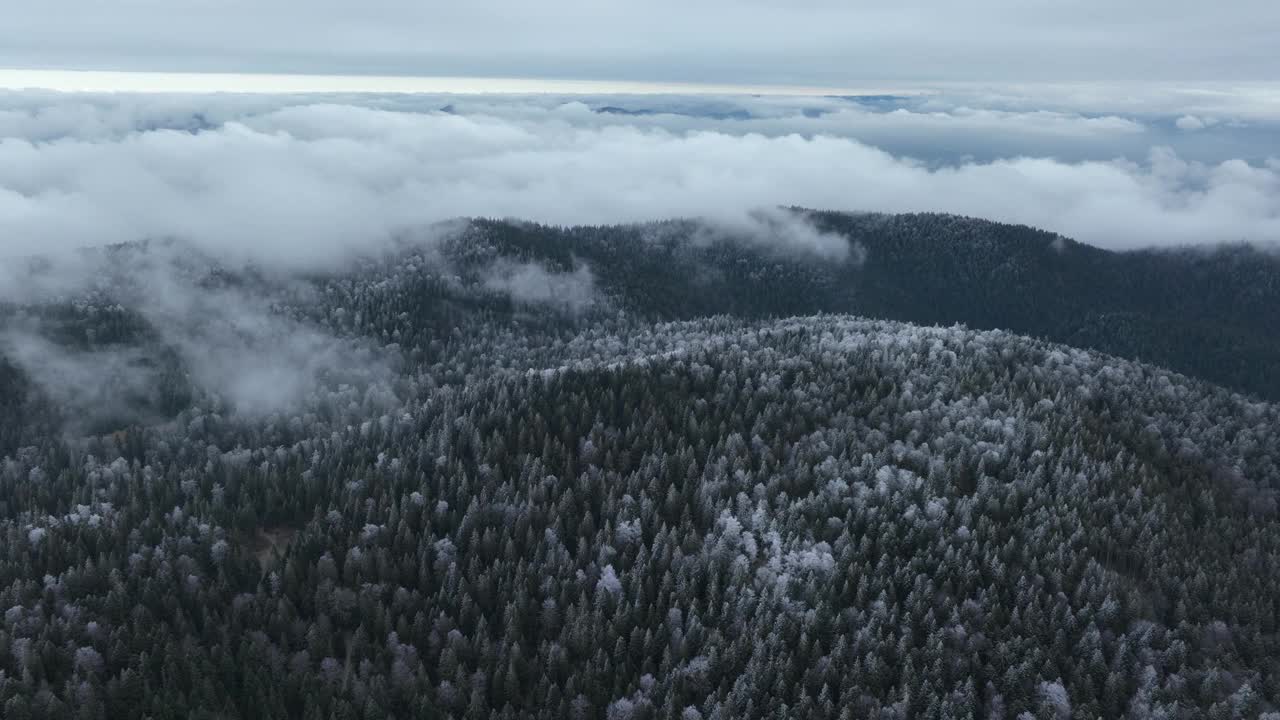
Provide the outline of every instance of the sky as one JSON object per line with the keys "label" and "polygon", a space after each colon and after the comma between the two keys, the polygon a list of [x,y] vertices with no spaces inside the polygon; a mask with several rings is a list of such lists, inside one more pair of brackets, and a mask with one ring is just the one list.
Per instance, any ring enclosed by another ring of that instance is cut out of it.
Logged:
{"label": "sky", "polygon": [[1232,242],[1280,243],[1280,83],[1274,61],[1280,38],[1280,2],[1232,0],[1214,5],[1182,0],[793,1],[727,0],[426,2],[307,0],[44,0],[7,14],[0,26],[0,257],[154,238],[180,238],[208,250],[286,264],[332,262],[459,216],[511,217],[559,224],[635,222],[693,216],[796,247],[814,246],[812,233],[759,227],[761,214],[781,206],[880,212],[940,211],[1032,225],[1111,249]]}
{"label": "sky", "polygon": [[[267,299],[217,292],[189,282],[188,259],[200,256],[282,272],[336,270],[409,242],[429,252],[462,217],[514,218],[561,225],[645,222],[676,217],[700,219],[702,233],[824,263],[860,263],[864,251],[806,224],[789,206],[857,212],[946,212],[1030,225],[1113,250],[1241,242],[1280,247],[1280,79],[1276,75],[1280,4],[1272,0],[927,0],[646,0],[497,0],[447,3],[397,0],[42,0],[7,9],[0,25],[0,303],[64,297],[108,285],[136,288],[123,301],[144,314],[207,387],[215,387],[244,411],[269,412],[298,402],[327,367],[379,374],[384,367],[363,352],[273,312]],[[157,382],[128,355],[69,357],[22,327],[0,328],[0,348],[87,416]],[[491,267],[484,286],[527,303],[554,303],[573,313],[595,301],[591,269],[554,273],[534,264]],[[77,253],[80,248],[152,240],[126,270],[135,279],[118,283],[111,254]]]}
{"label": "sky", "polygon": [[1275,47],[1280,44],[1280,5],[1272,0],[1125,0],[742,0],[484,0],[473,2],[382,0],[43,0],[7,11],[0,27],[0,66],[16,68],[275,73],[564,78],[594,80],[842,87],[890,82],[1161,81],[1266,81],[1276,79]]}

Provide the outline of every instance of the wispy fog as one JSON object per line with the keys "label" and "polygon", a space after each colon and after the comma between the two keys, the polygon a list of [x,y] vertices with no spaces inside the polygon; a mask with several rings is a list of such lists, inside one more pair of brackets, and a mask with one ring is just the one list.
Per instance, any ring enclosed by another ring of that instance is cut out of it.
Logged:
{"label": "wispy fog", "polygon": [[508,295],[518,303],[556,307],[573,313],[582,312],[596,303],[598,299],[593,274],[585,264],[580,264],[571,272],[555,272],[538,263],[516,263],[500,259],[488,268],[482,282],[486,288]]}
{"label": "wispy fog", "polygon": [[81,430],[134,421],[154,421],[197,394],[231,412],[255,416],[310,407],[315,390],[343,385],[366,387],[388,378],[396,358],[384,348],[356,339],[336,336],[304,318],[294,309],[310,289],[283,276],[271,276],[262,284],[254,273],[238,275],[236,282],[222,282],[220,268],[184,244],[149,244],[105,251],[57,254],[35,263],[18,263],[19,272],[2,273],[0,302],[17,303],[0,320],[0,355],[16,365],[66,412],[70,427]]}

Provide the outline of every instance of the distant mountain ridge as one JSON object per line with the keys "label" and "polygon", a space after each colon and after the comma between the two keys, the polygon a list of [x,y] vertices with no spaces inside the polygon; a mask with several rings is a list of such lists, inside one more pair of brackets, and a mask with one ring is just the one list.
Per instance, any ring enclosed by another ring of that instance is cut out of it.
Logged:
{"label": "distant mountain ridge", "polygon": [[977,328],[998,328],[1157,364],[1265,398],[1280,400],[1280,255],[1246,245],[1114,252],[1029,227],[943,214],[880,215],[798,210],[817,230],[842,236],[859,246],[864,262],[840,264],[786,256],[763,245],[700,237],[700,222],[674,221],[637,225],[561,228],[506,221],[476,220],[470,231],[495,243],[493,252],[568,266],[572,258],[588,264],[608,291],[628,309],[666,320],[720,314],[762,317],[817,313],[846,313],[932,325],[960,323]]}
{"label": "distant mountain ridge", "polygon": [[[1150,363],[1263,399],[1280,397],[1280,256],[1250,246],[1110,252],[1025,226],[938,214],[881,215],[794,210],[792,220],[851,247],[848,261],[785,249],[770,240],[692,219],[626,225],[558,227],[508,220],[473,219],[453,225],[439,247],[406,246],[335,271],[290,278],[219,266],[212,258],[176,243],[137,243],[85,252],[100,255],[103,271],[83,296],[0,306],[0,406],[10,421],[0,423],[0,453],[14,449],[69,423],[80,432],[101,433],[171,417],[198,397],[205,344],[223,347],[249,342],[248,351],[274,356],[270,331],[243,339],[243,323],[225,310],[226,297],[253,304],[252,316],[262,329],[281,322],[291,336],[318,331],[331,342],[433,348],[476,326],[520,325],[554,333],[570,332],[620,312],[638,321],[657,322],[723,316],[748,320],[842,313],[911,323],[1002,330]],[[161,256],[171,263],[172,281],[194,293],[195,303],[158,312],[132,267],[148,267]],[[50,403],[29,381],[32,368],[57,375],[55,385],[76,399]],[[291,363],[314,364],[312,349],[268,364],[290,374]],[[65,356],[52,364],[32,359],[59,348]],[[204,368],[205,373],[234,379],[234,369]],[[234,364],[240,349],[221,360]]]}

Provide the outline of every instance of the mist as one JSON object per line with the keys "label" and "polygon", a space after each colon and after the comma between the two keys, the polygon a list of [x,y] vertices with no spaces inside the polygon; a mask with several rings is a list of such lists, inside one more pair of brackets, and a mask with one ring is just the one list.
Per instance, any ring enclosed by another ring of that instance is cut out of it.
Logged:
{"label": "mist", "polygon": [[[53,339],[59,329],[34,316],[5,324],[0,351],[87,425],[163,415],[161,385],[254,417],[314,406],[319,387],[383,385],[397,361],[396,348],[333,333],[296,311],[315,288],[297,281],[301,274],[339,273],[354,263],[412,247],[430,252],[458,232],[457,217],[500,217],[560,225],[632,223],[679,217],[700,221],[693,242],[737,242],[806,262],[859,264],[864,250],[842,237],[819,232],[787,207],[883,212],[940,211],[1033,225],[1108,249],[1280,241],[1280,163],[1273,156],[1238,158],[1229,139],[1273,132],[1275,119],[1264,105],[1200,104],[1193,116],[1165,103],[1158,112],[1076,112],[1050,98],[1038,109],[1021,96],[969,93],[867,98],[481,96],[76,95],[35,91],[0,93],[0,302],[22,307],[90,300],[112,303],[145,326],[152,355],[141,355],[134,341],[66,343]],[[535,263],[498,262],[480,273],[479,286],[523,305],[580,314],[605,304],[587,265],[559,272]],[[220,269],[270,279],[260,285],[211,282]]]}
{"label": "mist", "polygon": [[257,417],[315,409],[321,388],[386,386],[398,359],[392,350],[357,337],[337,336],[296,311],[314,289],[287,275],[262,276],[251,267],[226,268],[183,243],[148,243],[94,251],[57,253],[18,265],[19,272],[10,272],[0,301],[7,304],[0,327],[0,352],[63,411],[68,431],[85,432],[164,420],[193,402],[242,416]]}
{"label": "mist", "polygon": [[[513,99],[501,113],[379,109],[346,102],[276,106],[268,99],[230,98],[220,112],[216,97],[167,98],[130,112],[126,103],[105,114],[76,96],[41,96],[23,116],[69,115],[53,138],[48,123],[9,121],[0,148],[0,253],[13,256],[148,239],[182,239],[213,255],[282,268],[331,267],[437,222],[462,216],[511,217],[559,225],[622,223],[685,216],[741,226],[762,209],[781,206],[864,211],[944,211],[1037,226],[1113,249],[1232,241],[1275,242],[1280,236],[1280,164],[1273,158],[1253,162],[1230,157],[1210,162],[1188,160],[1166,145],[1147,148],[1144,155],[1071,162],[1026,154],[960,162],[896,155],[841,131],[823,132],[841,115],[750,121],[775,126],[762,133],[720,120],[721,129],[705,129],[707,115],[608,116],[575,102],[552,106]],[[1005,127],[1057,128],[1055,137],[1130,136],[1143,134],[1135,120],[999,112],[979,114],[861,114],[885,127],[899,120],[910,135],[922,124],[970,123],[990,135]]]}
{"label": "mist", "polygon": [[486,289],[510,296],[513,301],[529,305],[553,307],[574,314],[584,312],[599,301],[594,276],[588,266],[580,263],[572,272],[555,272],[538,263],[517,263],[501,259],[492,264],[484,273],[482,284]]}

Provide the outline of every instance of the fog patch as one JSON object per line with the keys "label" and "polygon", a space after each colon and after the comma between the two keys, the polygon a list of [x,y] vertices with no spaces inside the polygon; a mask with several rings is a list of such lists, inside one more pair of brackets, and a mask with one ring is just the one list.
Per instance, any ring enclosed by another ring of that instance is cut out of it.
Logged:
{"label": "fog patch", "polygon": [[754,246],[766,252],[796,258],[841,263],[848,262],[859,268],[865,260],[865,248],[841,235],[818,230],[800,211],[783,208],[755,209],[742,215],[707,219],[693,239],[701,243],[731,241]]}
{"label": "fog patch", "polygon": [[206,290],[195,292],[170,293],[166,304],[154,305],[144,313],[163,338],[177,348],[196,385],[219,395],[237,411],[249,415],[262,415],[299,408],[315,390],[340,384],[366,384],[384,378],[386,369],[383,360],[358,342],[329,335],[318,328],[274,311],[263,298],[231,290]]}
{"label": "fog patch", "polygon": [[[192,247],[180,244],[143,244],[127,247],[57,255],[22,265],[30,271],[19,282],[12,274],[1,299],[11,304],[26,299],[31,305],[11,305],[0,341],[1,352],[68,415],[70,430],[102,429],[103,425],[153,422],[200,401],[249,417],[296,410],[315,405],[322,390],[346,384],[358,387],[387,382],[396,358],[356,337],[338,337],[304,318],[297,308],[308,303],[309,285],[283,276],[260,277],[254,267],[228,268],[215,264]],[[37,309],[55,308],[60,314],[88,314],[81,334],[74,321],[54,320]],[[101,327],[122,326],[129,328],[118,337],[103,337]],[[112,313],[120,319],[106,324],[91,313]]]}
{"label": "fog patch", "polygon": [[137,347],[111,347],[92,349],[75,349],[56,344],[31,329],[11,330],[0,333],[0,353],[21,370],[64,415],[69,426],[81,432],[99,432],[117,428],[131,422],[148,422],[158,420],[164,415],[163,398],[159,395],[163,370],[156,357]]}
{"label": "fog patch", "polygon": [[508,295],[517,303],[544,306],[560,309],[575,314],[582,313],[595,305],[598,299],[595,278],[587,264],[578,264],[572,272],[553,271],[538,263],[519,263],[503,259],[495,262],[484,272],[481,282],[486,289]]}

